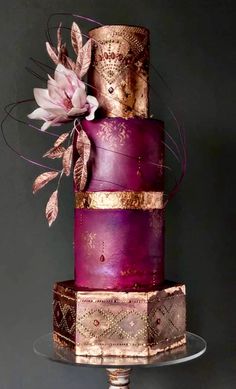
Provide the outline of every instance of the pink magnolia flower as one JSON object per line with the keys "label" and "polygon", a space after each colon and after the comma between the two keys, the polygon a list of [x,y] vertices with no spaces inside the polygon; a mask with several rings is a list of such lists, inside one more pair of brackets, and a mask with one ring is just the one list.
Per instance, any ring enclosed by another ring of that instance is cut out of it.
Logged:
{"label": "pink magnolia flower", "polygon": [[98,107],[98,102],[95,97],[86,94],[85,85],[72,70],[65,68],[62,64],[58,64],[55,70],[54,79],[49,76],[47,87],[47,89],[37,88],[34,89],[34,96],[39,107],[27,116],[31,119],[45,120],[45,122],[40,129],[44,131],[51,126],[58,126],[65,122],[71,121],[76,117],[87,114],[85,117],[88,120],[93,120],[95,111]]}

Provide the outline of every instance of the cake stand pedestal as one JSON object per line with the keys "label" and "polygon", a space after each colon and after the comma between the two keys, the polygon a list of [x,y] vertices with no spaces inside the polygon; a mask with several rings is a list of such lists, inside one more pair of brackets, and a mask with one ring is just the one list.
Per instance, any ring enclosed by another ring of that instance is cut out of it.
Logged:
{"label": "cake stand pedestal", "polygon": [[109,389],[129,389],[130,378],[131,368],[127,369],[121,368],[115,368],[109,369],[107,368],[106,370],[108,374],[108,377],[110,385]]}
{"label": "cake stand pedestal", "polygon": [[197,335],[187,332],[187,343],[184,345],[175,349],[160,353],[152,357],[109,357],[76,356],[70,349],[60,346],[53,341],[52,333],[47,334],[42,336],[34,342],[33,348],[35,353],[40,356],[55,362],[79,366],[94,367],[101,367],[106,368],[110,385],[109,389],[129,389],[130,375],[133,367],[158,367],[177,364],[189,361],[199,357],[205,352],[207,346],[205,340]]}

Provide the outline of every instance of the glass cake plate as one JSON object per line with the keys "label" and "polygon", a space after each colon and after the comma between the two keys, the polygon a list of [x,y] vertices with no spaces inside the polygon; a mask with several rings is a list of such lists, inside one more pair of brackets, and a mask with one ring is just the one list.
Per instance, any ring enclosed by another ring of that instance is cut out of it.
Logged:
{"label": "glass cake plate", "polygon": [[187,340],[186,344],[175,349],[160,353],[151,357],[105,357],[77,356],[68,348],[60,346],[53,341],[52,333],[49,333],[40,337],[34,342],[33,349],[36,354],[55,362],[80,366],[95,367],[101,367],[106,368],[109,377],[110,389],[117,388],[129,388],[130,376],[131,369],[134,367],[158,367],[177,364],[189,361],[199,357],[205,353],[207,346],[206,341],[198,335],[188,332],[187,333]]}

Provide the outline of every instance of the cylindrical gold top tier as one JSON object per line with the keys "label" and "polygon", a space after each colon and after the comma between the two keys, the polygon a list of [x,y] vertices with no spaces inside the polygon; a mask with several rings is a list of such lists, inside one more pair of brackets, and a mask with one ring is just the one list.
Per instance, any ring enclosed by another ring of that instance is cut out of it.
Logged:
{"label": "cylindrical gold top tier", "polygon": [[116,25],[110,25],[97,28],[90,31],[89,35],[92,39],[93,48],[92,53],[92,63],[88,75],[88,82],[91,86],[90,91],[99,101],[101,117],[121,117],[125,118],[136,117],[148,117],[148,90],[149,62],[149,31],[145,28],[136,26]]}

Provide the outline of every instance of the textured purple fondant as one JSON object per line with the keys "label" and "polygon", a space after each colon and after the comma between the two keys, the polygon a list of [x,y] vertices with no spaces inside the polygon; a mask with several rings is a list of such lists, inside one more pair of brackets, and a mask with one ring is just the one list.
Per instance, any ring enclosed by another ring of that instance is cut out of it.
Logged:
{"label": "textured purple fondant", "polygon": [[[74,247],[75,253],[75,283],[78,288],[90,290],[107,290],[120,291],[141,290],[145,291],[154,289],[163,282],[164,278],[163,260],[164,256],[163,229],[163,211],[159,210],[152,211],[132,210],[97,210],[75,209],[75,216]],[[87,184],[85,189],[89,191],[119,191],[123,190],[144,191],[163,191],[163,160],[164,156],[163,129],[163,123],[157,120],[136,118],[129,119],[117,118],[106,118],[90,121],[82,120],[82,127],[87,134],[91,142],[91,153],[88,165],[88,177]],[[74,158],[78,158],[75,147]]]}
{"label": "textured purple fondant", "polygon": [[163,132],[163,123],[157,120],[136,118],[127,119],[119,118],[106,118],[91,121],[83,120],[82,126],[92,143],[92,150],[89,162],[89,175],[86,190],[91,191],[112,191],[123,190],[146,191],[163,191],[163,161],[164,155]]}
{"label": "textured purple fondant", "polygon": [[135,290],[144,291],[156,289],[157,285],[163,282],[164,278],[163,259],[164,244],[163,239],[163,210],[150,211],[134,210],[87,210],[75,209],[75,228],[74,232],[75,252],[75,282],[77,287],[81,289],[98,290],[128,291]]}

